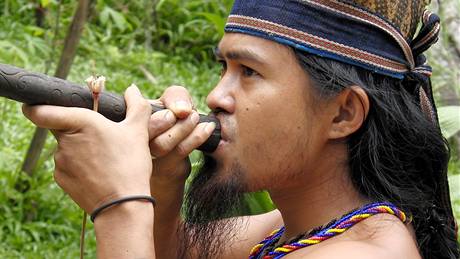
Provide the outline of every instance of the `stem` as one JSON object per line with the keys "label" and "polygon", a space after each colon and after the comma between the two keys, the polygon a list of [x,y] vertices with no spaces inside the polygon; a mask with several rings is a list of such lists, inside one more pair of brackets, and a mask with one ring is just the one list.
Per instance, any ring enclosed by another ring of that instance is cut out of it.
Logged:
{"label": "stem", "polygon": [[86,223],[87,219],[87,213],[85,212],[83,212],[82,228],[81,232],[80,241],[80,259],[84,259],[85,240]]}
{"label": "stem", "polygon": [[93,111],[98,112],[99,100],[99,94],[97,93],[93,93]]}
{"label": "stem", "polygon": [[[87,218],[87,214],[84,210],[83,214],[82,227],[80,241],[80,259],[84,259],[84,250],[85,238],[85,234]],[[98,112],[99,100],[99,93],[93,92],[92,91],[93,101],[93,111]]]}

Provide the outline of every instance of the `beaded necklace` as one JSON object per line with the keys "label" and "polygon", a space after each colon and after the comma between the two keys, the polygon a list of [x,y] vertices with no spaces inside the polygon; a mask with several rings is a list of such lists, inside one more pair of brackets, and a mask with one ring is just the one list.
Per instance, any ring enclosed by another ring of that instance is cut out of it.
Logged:
{"label": "beaded necklace", "polygon": [[396,216],[405,224],[408,220],[405,213],[392,204],[387,202],[369,204],[361,208],[354,210],[337,220],[333,220],[323,228],[316,229],[305,235],[302,235],[287,244],[285,244],[274,249],[273,248],[279,240],[286,229],[283,227],[274,231],[262,241],[252,248],[249,259],[278,259],[292,252],[305,247],[317,244],[333,237],[341,234],[363,220],[377,214],[387,213]]}

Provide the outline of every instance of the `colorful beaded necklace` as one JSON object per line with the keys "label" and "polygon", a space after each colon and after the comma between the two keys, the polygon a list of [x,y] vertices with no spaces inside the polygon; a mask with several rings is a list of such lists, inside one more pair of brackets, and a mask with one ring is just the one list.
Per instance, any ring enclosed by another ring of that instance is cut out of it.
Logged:
{"label": "colorful beaded necklace", "polygon": [[363,220],[377,214],[387,213],[396,216],[405,224],[408,220],[405,213],[392,204],[385,202],[369,204],[359,209],[354,210],[337,220],[334,220],[328,224],[323,228],[316,229],[312,231],[305,236],[303,235],[288,244],[283,245],[274,249],[272,247],[277,243],[284,232],[285,228],[283,227],[274,231],[261,242],[252,248],[249,259],[278,259],[292,252],[305,247],[317,244],[328,239],[341,234]]}

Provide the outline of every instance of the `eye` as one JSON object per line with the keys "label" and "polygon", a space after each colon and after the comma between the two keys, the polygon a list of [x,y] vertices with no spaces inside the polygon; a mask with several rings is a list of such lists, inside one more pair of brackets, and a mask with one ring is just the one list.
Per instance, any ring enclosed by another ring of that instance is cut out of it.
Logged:
{"label": "eye", "polygon": [[227,70],[227,64],[225,60],[218,60],[218,62],[221,66],[221,68],[220,75],[223,76]]}
{"label": "eye", "polygon": [[243,75],[246,77],[250,77],[259,75],[259,73],[252,69],[248,67],[243,65],[242,68]]}

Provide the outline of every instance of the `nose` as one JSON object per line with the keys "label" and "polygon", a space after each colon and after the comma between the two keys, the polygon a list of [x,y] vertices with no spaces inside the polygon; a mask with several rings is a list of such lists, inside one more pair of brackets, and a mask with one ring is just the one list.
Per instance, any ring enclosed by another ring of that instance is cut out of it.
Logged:
{"label": "nose", "polygon": [[206,101],[209,108],[213,111],[222,111],[228,113],[234,113],[235,109],[235,102],[234,87],[228,78],[224,76],[218,84],[208,95]]}

